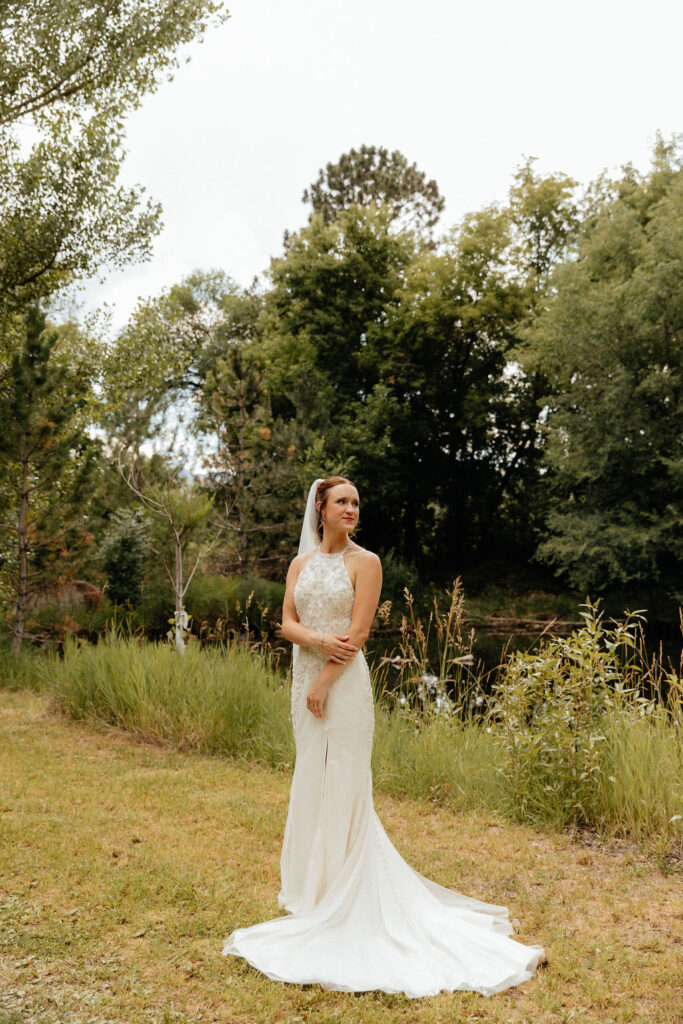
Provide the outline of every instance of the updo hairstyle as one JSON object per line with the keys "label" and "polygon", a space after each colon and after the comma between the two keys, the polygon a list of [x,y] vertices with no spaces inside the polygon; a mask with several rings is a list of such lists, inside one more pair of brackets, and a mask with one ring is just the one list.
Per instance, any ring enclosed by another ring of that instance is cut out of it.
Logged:
{"label": "updo hairstyle", "polygon": [[[325,506],[329,490],[340,484],[347,484],[354,486],[350,480],[341,476],[334,476],[322,480],[318,485],[316,492],[316,531],[322,540],[323,530],[322,510]],[[320,502],[320,507],[317,506]]]}

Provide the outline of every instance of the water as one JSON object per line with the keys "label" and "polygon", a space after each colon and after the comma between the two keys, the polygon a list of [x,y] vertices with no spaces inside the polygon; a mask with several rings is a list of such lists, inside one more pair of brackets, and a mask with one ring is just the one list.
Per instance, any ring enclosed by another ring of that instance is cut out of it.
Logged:
{"label": "water", "polygon": [[[473,647],[474,663],[466,670],[471,677],[479,677],[484,692],[489,692],[495,679],[497,669],[505,658],[516,651],[528,652],[537,649],[543,637],[542,632],[503,633],[481,627],[476,629]],[[682,648],[680,632],[677,638],[674,631],[663,631],[654,626],[647,628],[645,637],[647,651],[650,657],[661,654],[665,667],[670,662],[675,671],[680,671]],[[370,669],[382,659],[398,652],[400,636],[381,634],[368,639],[365,648],[366,656]],[[283,648],[279,664],[284,668],[288,668],[291,660],[291,646],[285,641],[276,642],[276,646]],[[434,642],[431,651],[431,668],[436,668],[438,653]]]}

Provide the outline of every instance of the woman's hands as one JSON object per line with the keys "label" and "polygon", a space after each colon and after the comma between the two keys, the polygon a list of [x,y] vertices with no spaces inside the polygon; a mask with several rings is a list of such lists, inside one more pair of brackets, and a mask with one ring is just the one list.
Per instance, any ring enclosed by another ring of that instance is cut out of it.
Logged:
{"label": "woman's hands", "polygon": [[331,676],[330,671],[330,664],[335,663],[341,665],[348,663],[358,653],[358,648],[348,642],[350,637],[324,633],[321,650],[329,660],[326,665],[316,678],[314,683],[307,695],[307,708],[318,718],[324,717],[324,705],[331,684],[339,673],[336,669]]}
{"label": "woman's hands", "polygon": [[322,718],[325,701],[328,693],[330,684],[323,681],[322,682],[319,675],[307,695],[307,707],[317,718]]}
{"label": "woman's hands", "polygon": [[330,633],[324,633],[321,648],[321,652],[330,660],[334,662],[343,664],[351,660],[358,653],[358,647],[350,643],[348,634],[341,636]]}

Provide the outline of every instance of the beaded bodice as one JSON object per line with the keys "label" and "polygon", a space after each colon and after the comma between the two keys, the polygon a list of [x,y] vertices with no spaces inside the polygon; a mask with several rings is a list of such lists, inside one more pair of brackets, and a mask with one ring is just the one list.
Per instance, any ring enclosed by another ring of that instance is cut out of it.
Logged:
{"label": "beaded bodice", "polygon": [[[298,617],[302,625],[316,632],[326,632],[341,635],[346,633],[350,624],[354,600],[354,589],[344,563],[344,556],[352,544],[348,544],[344,550],[335,554],[324,554],[317,550],[300,572],[294,591],[294,601]],[[311,682],[326,662],[327,657],[315,647],[300,646],[295,649],[293,664],[292,709],[293,716],[306,681]]]}
{"label": "beaded bodice", "polygon": [[351,546],[349,543],[343,551],[333,554],[325,554],[317,551],[300,572],[294,591],[294,601],[300,623],[311,630],[338,633],[343,633],[349,628],[354,600],[354,590],[344,562],[344,556]]}

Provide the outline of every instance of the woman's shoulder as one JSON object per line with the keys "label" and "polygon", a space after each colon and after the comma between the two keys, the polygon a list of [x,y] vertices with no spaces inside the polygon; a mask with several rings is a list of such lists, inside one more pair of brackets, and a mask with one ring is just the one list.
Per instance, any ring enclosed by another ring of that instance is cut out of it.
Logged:
{"label": "woman's shoulder", "polygon": [[351,556],[360,564],[362,563],[371,566],[381,566],[381,561],[378,555],[354,543],[352,547],[347,554]]}
{"label": "woman's shoulder", "polygon": [[312,551],[306,551],[301,555],[295,555],[290,564],[290,568],[295,570],[295,572],[300,572],[306,563],[309,562],[315,553],[315,549]]}

